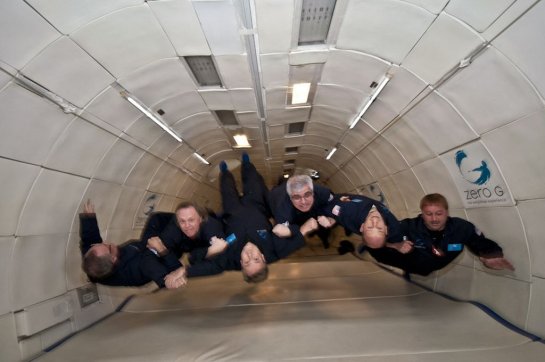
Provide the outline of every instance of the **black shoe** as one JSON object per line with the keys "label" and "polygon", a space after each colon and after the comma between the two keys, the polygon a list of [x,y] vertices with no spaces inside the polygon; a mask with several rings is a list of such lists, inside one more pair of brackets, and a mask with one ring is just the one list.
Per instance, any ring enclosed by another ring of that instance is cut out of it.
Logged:
{"label": "black shoe", "polygon": [[221,161],[219,165],[219,167],[221,172],[226,172],[228,169],[228,167],[225,161]]}
{"label": "black shoe", "polygon": [[243,153],[242,154],[242,163],[250,163],[250,159],[249,155],[245,152]]}

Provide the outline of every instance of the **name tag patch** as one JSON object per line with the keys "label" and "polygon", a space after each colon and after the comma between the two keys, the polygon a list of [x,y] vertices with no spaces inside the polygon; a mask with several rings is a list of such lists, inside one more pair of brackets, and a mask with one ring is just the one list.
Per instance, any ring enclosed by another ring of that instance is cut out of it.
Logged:
{"label": "name tag patch", "polygon": [[461,251],[463,246],[462,245],[461,243],[458,243],[454,244],[448,244],[447,250],[450,251]]}

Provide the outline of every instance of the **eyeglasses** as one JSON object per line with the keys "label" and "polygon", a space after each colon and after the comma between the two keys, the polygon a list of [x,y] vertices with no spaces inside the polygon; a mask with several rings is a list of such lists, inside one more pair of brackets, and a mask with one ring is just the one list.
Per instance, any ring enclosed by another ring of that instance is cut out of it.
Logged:
{"label": "eyeglasses", "polygon": [[297,195],[297,194],[290,196],[291,200],[294,201],[300,201],[303,199],[308,199],[314,196],[312,191],[308,191],[302,195]]}

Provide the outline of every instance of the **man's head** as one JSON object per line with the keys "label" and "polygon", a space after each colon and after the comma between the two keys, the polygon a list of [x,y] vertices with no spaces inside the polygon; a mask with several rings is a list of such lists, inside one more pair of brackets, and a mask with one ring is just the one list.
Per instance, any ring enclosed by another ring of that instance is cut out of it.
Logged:
{"label": "man's head", "polygon": [[443,195],[436,193],[432,193],[434,194],[429,194],[423,197],[420,203],[420,207],[424,223],[427,228],[432,231],[441,231],[445,228],[448,218],[449,214],[448,209],[448,203],[446,199]]}
{"label": "man's head", "polygon": [[385,221],[383,217],[375,206],[373,206],[367,215],[364,221],[360,227],[360,231],[362,234],[362,238],[366,246],[374,249],[384,247],[388,233],[388,228]]}
{"label": "man's head", "polygon": [[294,175],[289,178],[286,185],[287,192],[294,207],[302,212],[308,212],[312,208],[314,201],[313,182],[309,175]]}
{"label": "man's head", "polygon": [[177,221],[180,228],[185,235],[191,239],[195,239],[198,235],[200,228],[201,224],[206,221],[207,215],[206,210],[192,202],[187,201],[179,204],[175,212]]}
{"label": "man's head", "polygon": [[249,283],[258,283],[263,281],[267,279],[268,275],[268,267],[264,256],[256,245],[248,241],[243,248],[241,254],[241,267],[243,276],[245,281]]}
{"label": "man's head", "polygon": [[103,279],[107,277],[112,273],[119,256],[119,249],[116,245],[108,243],[100,243],[96,244],[93,244],[84,256],[82,267],[85,273],[91,278],[97,280]]}

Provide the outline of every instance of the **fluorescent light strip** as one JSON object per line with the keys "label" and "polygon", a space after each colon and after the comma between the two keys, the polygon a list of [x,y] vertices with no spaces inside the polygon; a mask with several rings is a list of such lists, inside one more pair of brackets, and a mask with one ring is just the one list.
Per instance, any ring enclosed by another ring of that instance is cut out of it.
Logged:
{"label": "fluorescent light strip", "polygon": [[353,121],[349,128],[349,129],[353,129],[355,126],[359,121],[363,115],[371,105],[388,82],[389,82],[390,78],[389,76],[385,76],[381,82],[377,87],[368,100],[358,115]]}
{"label": "fluorescent light strip", "polygon": [[182,140],[175,132],[156,116],[151,112],[144,106],[130,96],[129,95],[125,95],[125,97],[129,102],[143,113],[150,119],[158,125],[164,130],[168,133],[179,142],[182,142]]}
{"label": "fluorescent light strip", "polygon": [[326,160],[329,160],[337,150],[337,147],[334,147],[329,153],[326,157]]}
{"label": "fluorescent light strip", "polygon": [[210,163],[200,155],[196,152],[192,153],[203,163],[207,165],[210,165]]}
{"label": "fluorescent light strip", "polygon": [[303,104],[307,103],[309,93],[311,85],[311,83],[297,83],[293,85],[292,98],[291,103],[292,105],[299,104]]}

